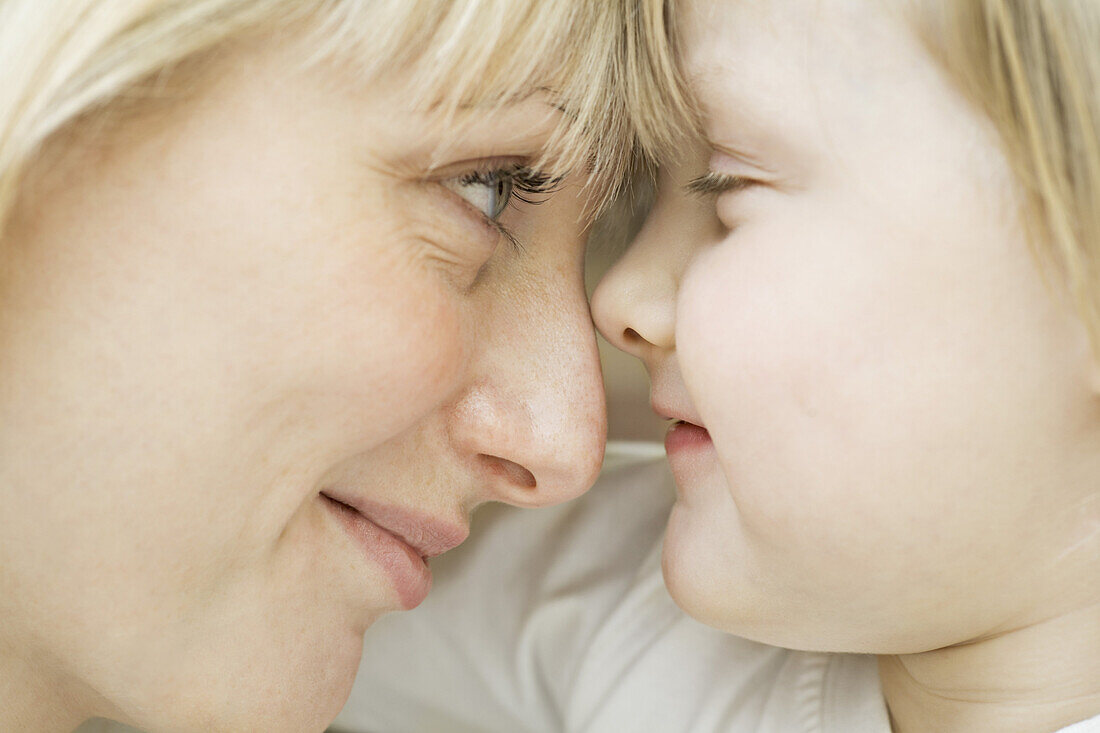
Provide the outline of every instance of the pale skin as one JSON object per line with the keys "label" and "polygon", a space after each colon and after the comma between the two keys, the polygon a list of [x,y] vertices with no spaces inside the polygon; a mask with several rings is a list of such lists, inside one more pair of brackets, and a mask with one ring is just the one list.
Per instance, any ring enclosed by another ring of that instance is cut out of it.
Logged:
{"label": "pale skin", "polygon": [[348,486],[373,500],[425,512],[465,530],[474,507],[490,500],[535,507],[572,498],[591,485],[601,461],[606,422],[596,349],[582,282],[584,193],[572,177],[540,206],[511,203],[498,218],[524,245],[514,249],[487,219],[488,189],[459,181],[471,170],[510,166],[538,157],[561,111],[538,93],[499,110],[464,109],[478,119],[455,141],[435,118],[407,107],[399,76],[364,87],[332,67],[305,71],[293,46],[256,43],[226,55],[188,98],[165,109],[131,111],[117,128],[95,138],[78,129],[33,167],[1,247],[0,299],[0,730],[64,731],[97,714],[156,730],[322,730],[343,705],[356,672],[363,633],[378,616],[403,606],[389,580],[321,506],[325,486]]}
{"label": "pale skin", "polygon": [[[656,206],[636,242],[598,288],[592,305],[598,327],[613,343],[643,359],[651,375],[654,405],[708,429],[709,443],[671,458],[679,489],[664,545],[664,572],[671,594],[685,610],[710,625],[756,640],[801,649],[879,654],[880,676],[895,731],[1050,731],[1100,713],[1100,368],[1056,275],[1045,282],[1024,235],[1014,178],[990,123],[952,87],[895,7],[871,2],[691,2],[680,8],[686,73],[703,111],[706,143],[662,172]],[[688,194],[684,185],[709,169],[727,185],[711,197]]]}

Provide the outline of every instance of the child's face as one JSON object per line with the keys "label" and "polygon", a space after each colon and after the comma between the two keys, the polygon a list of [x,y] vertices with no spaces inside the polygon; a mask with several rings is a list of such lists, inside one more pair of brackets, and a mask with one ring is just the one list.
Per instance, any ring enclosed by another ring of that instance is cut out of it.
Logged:
{"label": "child's face", "polygon": [[[1027,624],[1053,609],[1097,556],[1095,484],[1100,474],[1100,426],[1084,329],[1043,282],[1023,234],[1009,168],[988,122],[954,91],[898,14],[874,2],[692,2],[681,9],[686,71],[704,112],[708,148],[662,173],[657,205],[631,250],[601,284],[593,303],[599,327],[613,342],[646,360],[657,411],[707,428],[672,431],[668,451],[679,489],[664,548],[665,577],[675,600],[700,620],[738,634],[791,647],[895,653],[932,649]],[[749,179],[749,185],[708,198],[684,194],[684,184],[708,170]]]}

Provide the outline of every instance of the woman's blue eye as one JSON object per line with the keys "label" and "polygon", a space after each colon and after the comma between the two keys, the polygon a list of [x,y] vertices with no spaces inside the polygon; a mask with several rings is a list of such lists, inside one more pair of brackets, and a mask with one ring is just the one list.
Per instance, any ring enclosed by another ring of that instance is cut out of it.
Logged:
{"label": "woman's blue eye", "polygon": [[506,209],[512,197],[514,188],[514,177],[505,171],[474,172],[443,183],[476,207],[488,218],[495,221]]}

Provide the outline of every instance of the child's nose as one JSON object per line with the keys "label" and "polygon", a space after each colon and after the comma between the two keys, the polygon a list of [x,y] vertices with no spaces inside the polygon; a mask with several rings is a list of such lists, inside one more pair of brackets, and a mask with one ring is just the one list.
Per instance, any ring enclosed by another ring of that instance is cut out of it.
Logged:
{"label": "child's nose", "polygon": [[645,361],[656,351],[667,351],[675,348],[675,305],[677,285],[673,273],[656,258],[649,257],[643,230],[633,247],[605,276],[596,289],[592,301],[592,314],[598,329],[612,345]]}

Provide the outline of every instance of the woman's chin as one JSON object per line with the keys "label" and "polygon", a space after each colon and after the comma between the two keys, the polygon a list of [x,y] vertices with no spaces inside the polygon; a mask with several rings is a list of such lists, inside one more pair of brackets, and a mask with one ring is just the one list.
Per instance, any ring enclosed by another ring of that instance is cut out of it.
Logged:
{"label": "woman's chin", "polygon": [[[285,676],[274,685],[282,685],[295,700],[287,706],[288,715],[292,710],[297,722],[292,726],[284,719],[274,718],[264,730],[281,731],[313,730],[322,731],[335,719],[351,694],[362,656],[364,632],[382,615],[375,612],[362,622],[323,635],[304,634],[297,668],[293,668],[291,660],[287,660]],[[262,707],[256,710],[256,716],[262,715]]]}
{"label": "woman's chin", "polygon": [[[231,724],[224,727],[226,731],[247,729],[296,733],[300,731],[324,731],[348,701],[359,666],[362,647],[362,635],[349,634],[341,643],[330,645],[318,644],[327,654],[314,654],[297,668],[291,660],[286,660],[285,673],[271,680],[270,687],[256,689],[251,711],[242,718],[248,725],[244,728],[238,728]],[[281,702],[274,704],[272,690],[277,690],[283,698]]]}

